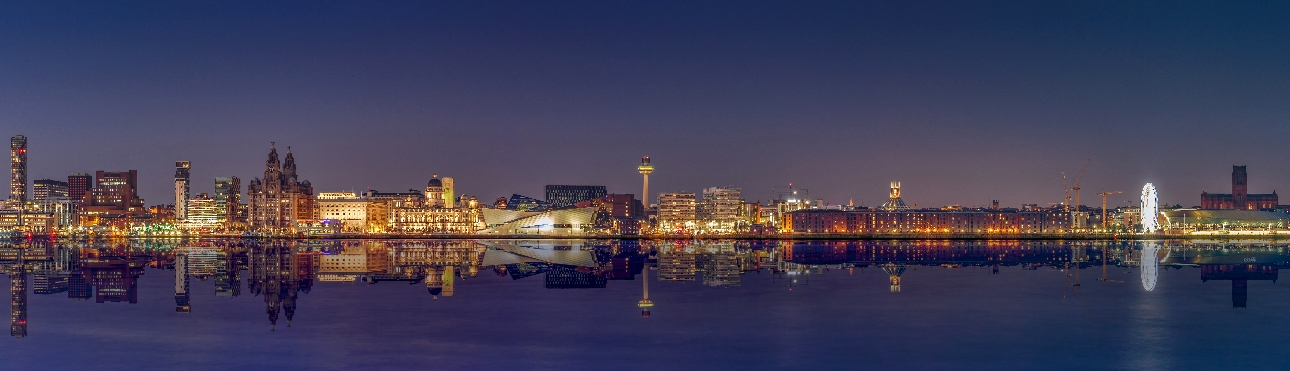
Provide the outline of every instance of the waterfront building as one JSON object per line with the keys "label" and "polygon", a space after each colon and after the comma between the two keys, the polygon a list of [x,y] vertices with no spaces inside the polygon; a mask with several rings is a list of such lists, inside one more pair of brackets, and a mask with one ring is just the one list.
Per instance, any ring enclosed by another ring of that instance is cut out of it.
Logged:
{"label": "waterfront building", "polygon": [[184,222],[188,217],[187,201],[190,195],[190,161],[175,161],[175,168],[174,200],[175,210],[175,219],[179,222]]}
{"label": "waterfront building", "polygon": [[60,227],[73,227],[77,225],[78,202],[70,197],[47,197],[37,203],[40,212],[50,214],[55,220],[55,224]]}
{"label": "waterfront building", "polygon": [[551,204],[545,201],[517,194],[513,194],[508,200],[505,209],[510,210],[540,212],[551,210],[553,208]]}
{"label": "waterfront building", "polygon": [[226,223],[226,212],[216,199],[204,193],[196,197],[190,198],[186,201],[185,209],[188,210],[188,216],[185,220],[180,221],[182,225],[193,228],[212,228],[222,226]]}
{"label": "waterfront building", "polygon": [[607,194],[606,187],[602,186],[576,185],[546,185],[545,190],[546,202],[550,204],[553,208],[560,208],[574,205],[580,202],[588,201],[603,197]]}
{"label": "waterfront building", "polygon": [[236,177],[215,177],[215,192],[214,197],[218,205],[222,211],[225,222],[225,227],[229,229],[237,229],[246,221],[242,218],[241,207],[241,189],[240,178]]}
{"label": "waterfront building", "polygon": [[[335,219],[342,223],[342,232],[349,233],[363,233],[368,232],[368,216],[369,204],[376,203],[351,192],[326,192],[319,194],[318,201],[319,219]],[[381,203],[384,208],[384,202]]]}
{"label": "waterfront building", "polygon": [[659,195],[658,201],[657,222],[656,227],[663,232],[670,232],[692,230],[697,219],[696,196],[694,193],[663,193]]}
{"label": "waterfront building", "polygon": [[436,172],[428,182],[424,192],[424,199],[427,206],[432,207],[445,207],[444,190],[443,181],[439,178]]}
{"label": "waterfront building", "polygon": [[94,185],[94,177],[86,173],[74,173],[68,176],[68,197],[78,203],[83,203],[86,199]]}
{"label": "waterfront building", "polygon": [[144,206],[144,200],[138,197],[137,169],[121,172],[96,171],[95,176],[95,187],[91,189],[80,209],[80,219],[78,223],[83,226],[109,226],[124,227],[132,221],[137,219],[150,217],[150,213]]}
{"label": "waterfront building", "polygon": [[389,207],[389,223],[386,231],[390,233],[413,234],[469,234],[486,228],[479,210],[470,208],[451,208],[393,205]]}
{"label": "waterfront building", "polygon": [[1290,215],[1280,212],[1253,210],[1232,210],[1177,209],[1160,212],[1164,220],[1162,227],[1173,230],[1255,230],[1284,229],[1290,226]]}
{"label": "waterfront building", "polygon": [[1070,214],[1056,209],[1037,211],[995,210],[984,209],[980,210],[952,211],[935,209],[898,211],[876,210],[856,210],[852,211],[813,209],[795,211],[786,215],[784,232],[797,233],[871,234],[954,233],[1056,234],[1068,232],[1070,225]]}
{"label": "waterfront building", "polygon": [[68,183],[56,180],[48,179],[42,179],[33,181],[33,196],[32,200],[37,201],[41,201],[51,197],[62,198],[67,198],[69,195]]}
{"label": "waterfront building", "polygon": [[698,205],[696,218],[700,221],[698,228],[709,233],[732,233],[742,231],[747,227],[747,219],[743,214],[744,201],[741,197],[739,188],[727,187],[711,187],[703,190],[703,200]]}
{"label": "waterfront building", "polygon": [[21,209],[27,199],[27,138],[21,134],[11,137],[11,176],[9,202]]}
{"label": "waterfront building", "polygon": [[1270,194],[1248,194],[1246,166],[1233,166],[1232,177],[1232,194],[1211,194],[1204,191],[1201,196],[1201,209],[1222,210],[1260,210],[1277,208],[1279,203],[1278,195],[1274,192]]}
{"label": "waterfront building", "polygon": [[248,222],[251,230],[273,234],[295,233],[298,220],[314,218],[315,201],[312,187],[308,180],[299,182],[293,153],[289,147],[284,159],[280,163],[275,147],[271,148],[266,164],[263,178],[254,178],[248,186]]}
{"label": "waterfront building", "polygon": [[534,213],[518,212],[508,215],[498,213],[480,214],[484,215],[494,215],[498,217],[524,215],[517,219],[504,221],[488,220],[483,220],[489,227],[478,232],[479,234],[508,235],[576,236],[591,234],[595,231],[592,227],[595,214],[595,207],[571,208]]}

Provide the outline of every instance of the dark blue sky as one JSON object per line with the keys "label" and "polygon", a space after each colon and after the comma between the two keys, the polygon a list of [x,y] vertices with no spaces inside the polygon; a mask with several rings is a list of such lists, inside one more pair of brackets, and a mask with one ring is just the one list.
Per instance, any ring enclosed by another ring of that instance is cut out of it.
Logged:
{"label": "dark blue sky", "polygon": [[301,174],[320,190],[421,188],[433,172],[456,177],[459,191],[489,200],[516,192],[538,196],[544,184],[603,184],[620,193],[639,193],[638,157],[650,154],[656,167],[652,191],[690,191],[727,184],[742,187],[748,199],[770,199],[772,187],[793,182],[831,203],[881,204],[889,181],[903,181],[907,200],[920,206],[1053,203],[1062,201],[1061,172],[1077,173],[1085,158],[1093,159],[1083,186],[1085,204],[1094,204],[1096,190],[1125,190],[1130,201],[1144,182],[1156,182],[1165,203],[1198,204],[1200,191],[1227,191],[1231,164],[1249,164],[1251,192],[1290,189],[1286,142],[1290,130],[1290,7],[1285,3],[966,2],[708,3],[652,2],[433,2],[141,3],[109,6],[97,3],[0,4],[0,129],[30,136],[30,179],[65,178],[69,172],[138,169],[148,204],[167,203],[174,159],[192,160],[195,192],[211,192],[215,176],[259,177],[270,140],[295,149]]}

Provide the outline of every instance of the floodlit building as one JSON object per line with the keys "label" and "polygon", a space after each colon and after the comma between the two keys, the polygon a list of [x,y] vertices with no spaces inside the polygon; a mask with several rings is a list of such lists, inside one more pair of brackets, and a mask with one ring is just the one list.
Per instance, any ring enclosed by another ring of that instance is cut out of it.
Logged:
{"label": "floodlit building", "polygon": [[342,222],[342,232],[351,233],[363,233],[368,231],[367,223],[368,219],[369,199],[361,198],[352,192],[335,192],[333,193],[319,193],[318,198],[319,219],[333,219]]}
{"label": "floodlit building", "polygon": [[740,231],[748,225],[747,220],[742,213],[744,202],[740,195],[740,189],[731,187],[711,187],[703,190],[703,200],[697,206],[698,229],[711,233],[731,233]]}
{"label": "floodlit building", "polygon": [[692,230],[697,219],[696,198],[694,193],[661,193],[658,198],[657,227],[660,231],[665,232],[685,231]]}
{"label": "floodlit building", "polygon": [[1279,196],[1274,192],[1270,194],[1248,194],[1246,166],[1233,166],[1232,179],[1232,194],[1211,194],[1203,192],[1201,196],[1201,209],[1220,210],[1257,210],[1278,208]]}
{"label": "floodlit building", "polygon": [[275,234],[282,233],[293,233],[299,220],[314,218],[314,198],[312,186],[308,181],[298,181],[294,158],[290,148],[283,161],[279,162],[276,148],[271,147],[263,178],[253,179],[248,187],[248,203],[250,228],[255,231]]}
{"label": "floodlit building", "polygon": [[185,209],[188,210],[188,217],[179,223],[185,227],[198,228],[211,228],[223,226],[226,222],[224,209],[215,198],[209,196],[208,194],[203,193],[198,196],[190,198],[186,201]]}
{"label": "floodlit building", "polygon": [[1070,214],[1060,210],[1052,209],[1039,211],[977,210],[966,211],[924,210],[891,211],[881,210],[860,210],[850,211],[816,209],[791,212],[785,216],[785,231],[793,233],[879,234],[886,233],[904,234],[913,233],[990,233],[1013,234],[1051,234],[1068,232],[1070,226]]}
{"label": "floodlit building", "polygon": [[11,136],[11,179],[9,201],[18,205],[22,205],[27,199],[27,138],[22,135]]}

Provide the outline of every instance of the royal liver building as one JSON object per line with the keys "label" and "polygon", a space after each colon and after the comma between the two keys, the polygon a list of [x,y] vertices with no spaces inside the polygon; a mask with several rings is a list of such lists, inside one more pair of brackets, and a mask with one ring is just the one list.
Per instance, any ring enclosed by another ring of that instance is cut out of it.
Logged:
{"label": "royal liver building", "polygon": [[248,221],[252,231],[275,234],[295,233],[297,222],[303,219],[312,219],[314,210],[314,193],[308,181],[298,182],[295,162],[289,147],[285,159],[279,164],[277,149],[271,146],[263,179],[253,179],[248,186]]}

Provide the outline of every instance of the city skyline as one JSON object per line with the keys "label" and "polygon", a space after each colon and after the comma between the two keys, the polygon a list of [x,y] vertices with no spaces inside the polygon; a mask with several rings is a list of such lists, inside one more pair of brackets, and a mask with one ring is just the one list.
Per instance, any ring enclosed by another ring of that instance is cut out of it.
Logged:
{"label": "city skyline", "polygon": [[1104,7],[1019,3],[870,5],[850,4],[586,4],[578,8],[543,4],[490,8],[467,4],[381,4],[358,13],[343,5],[319,5],[309,13],[285,12],[285,5],[143,5],[100,11],[56,5],[7,6],[0,14],[2,65],[10,72],[0,93],[1,128],[30,138],[29,182],[81,172],[139,170],[140,196],[153,205],[173,197],[173,161],[192,160],[192,194],[213,193],[215,176],[249,179],[259,172],[268,142],[293,146],[316,190],[415,189],[434,173],[454,175],[462,192],[486,199],[513,194],[539,195],[546,184],[603,184],[612,193],[638,193],[640,174],[630,169],[641,155],[654,158],[651,192],[697,192],[712,186],[739,186],[748,200],[769,200],[773,188],[792,183],[833,204],[881,205],[891,181],[902,181],[905,201],[920,207],[1043,204],[1062,202],[1061,173],[1077,174],[1085,159],[1093,159],[1083,184],[1087,206],[1096,192],[1122,190],[1109,205],[1124,206],[1144,182],[1157,185],[1163,205],[1195,206],[1200,192],[1225,192],[1228,166],[1249,165],[1251,192],[1266,193],[1290,184],[1290,168],[1276,139],[1290,134],[1286,66],[1290,59],[1285,4],[1169,4]]}
{"label": "city skyline", "polygon": [[[868,198],[846,197],[842,199],[828,199],[819,195],[821,187],[812,187],[791,183],[774,185],[763,192],[744,192],[750,202],[771,200],[775,198],[777,190],[781,190],[791,185],[811,191],[811,199],[824,199],[828,205],[846,205],[853,202],[857,206],[873,208],[882,208],[882,202],[886,201],[889,194],[879,197]],[[183,162],[183,170],[188,179],[183,186],[185,192],[192,195],[203,194],[216,194],[216,178],[239,177],[253,178],[259,174],[246,175],[240,174],[210,176],[208,182],[203,182],[196,176],[186,174],[193,173],[201,174],[200,167],[189,168],[191,161],[183,160],[167,161],[175,165],[173,169]],[[1033,204],[1043,207],[1060,206],[1066,193],[1059,187],[1054,193],[1055,201],[1045,202],[1033,200],[1018,200],[1012,203],[1000,201],[999,205],[991,205],[997,198],[978,203],[964,202],[953,202],[942,204],[926,204],[918,205],[916,200],[909,203],[911,207],[915,205],[919,208],[939,208],[944,206],[957,205],[972,208],[988,208],[994,206],[1018,208],[1024,205]],[[1197,195],[1208,193],[1219,193],[1230,188],[1231,184],[1222,184],[1207,190],[1202,190],[1196,194],[1179,195],[1166,193],[1169,198],[1162,198],[1162,205],[1180,205],[1185,208],[1190,207],[1201,206],[1202,202]],[[405,190],[397,186],[377,188],[368,186],[363,188],[351,187],[318,187],[321,192],[342,192],[347,191],[360,193],[372,191],[401,192]],[[1124,194],[1108,195],[1107,208],[1127,206],[1134,207],[1139,200],[1135,193],[1129,192]],[[579,182],[557,182],[537,185],[525,185],[530,188],[535,187],[539,189],[531,192],[517,191],[509,191],[497,194],[501,197],[505,197],[506,193],[539,196],[546,194],[545,189],[553,184],[571,184]],[[1101,188],[1086,187],[1085,198],[1081,200],[1080,205],[1099,208],[1096,192],[1111,191],[1105,187]],[[33,189],[33,182],[41,180],[53,180],[57,181],[82,172],[77,170],[60,177],[31,177],[31,169],[27,169],[27,194],[30,195]],[[165,201],[151,201],[147,196],[149,185],[140,180],[139,195],[150,205],[166,205]],[[705,189],[713,187],[709,185],[692,190],[652,190],[653,198],[660,194],[677,192],[700,193]],[[1058,174],[1067,177],[1065,187],[1071,187],[1080,173],[1076,172]],[[620,189],[610,188],[610,193],[623,194],[633,194],[641,198],[627,186]],[[1256,181],[1254,192],[1276,192],[1276,188],[1266,187]],[[178,190],[168,189],[167,194],[158,196],[162,200],[168,197],[175,200]],[[466,193],[484,199],[491,199],[492,195],[482,194]],[[884,193],[890,193],[889,187],[902,182],[888,182],[888,187],[883,187]],[[175,185],[179,176],[176,172],[176,178],[167,178],[170,186]],[[1268,176],[1256,176],[1252,179],[1280,178],[1276,175]],[[622,178],[621,173],[600,178]],[[474,185],[481,188],[499,188],[492,185]],[[825,193],[836,195],[836,191],[830,192],[826,190],[838,187],[825,187]],[[151,179],[140,172],[140,179]],[[438,176],[438,172],[429,174],[431,179]],[[736,184],[728,184],[735,188],[746,189]],[[101,169],[89,171],[125,171],[123,170],[106,170]],[[584,182],[578,184],[606,184],[604,183]],[[31,139],[27,136],[23,136],[24,144]],[[412,190],[420,186],[411,183]],[[1130,186],[1124,188],[1134,189],[1141,186]],[[876,193],[872,191],[861,191],[865,194]],[[1242,168],[1249,165],[1233,165]],[[1171,200],[1178,197],[1177,203]],[[503,182],[507,184],[514,184],[514,182]],[[23,162],[30,163],[30,158]],[[130,170],[138,170],[131,166]],[[1214,181],[1208,181],[1204,183],[1214,183]],[[1222,181],[1221,177],[1214,180]],[[1084,185],[1090,184],[1085,180]],[[185,188],[192,188],[191,192]],[[328,178],[324,175],[319,178]],[[758,194],[765,193],[764,197]],[[247,193],[243,191],[244,198]],[[276,147],[271,143],[270,147]]]}

